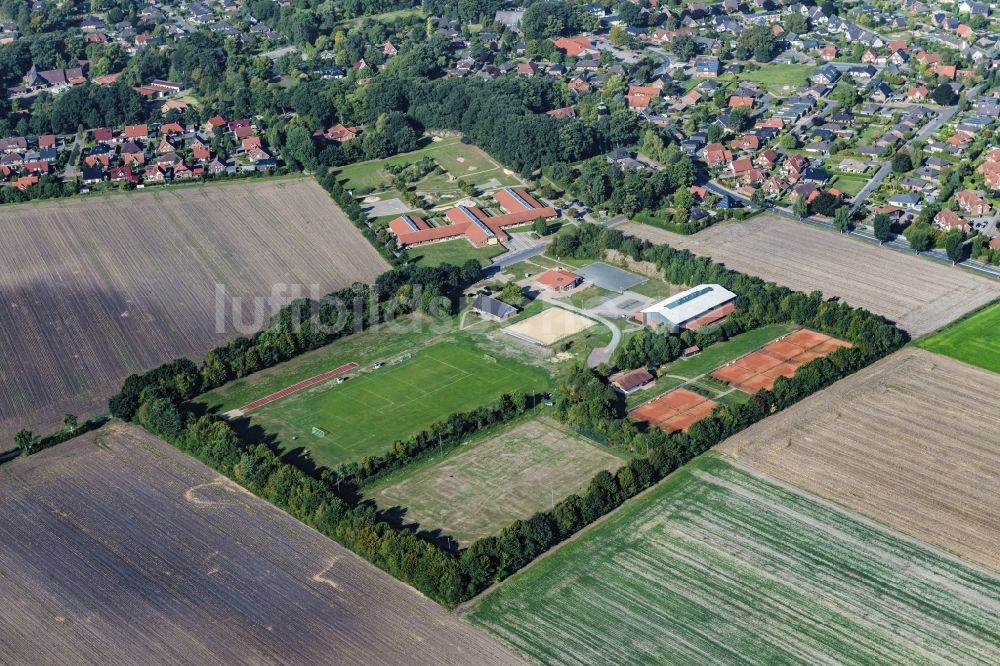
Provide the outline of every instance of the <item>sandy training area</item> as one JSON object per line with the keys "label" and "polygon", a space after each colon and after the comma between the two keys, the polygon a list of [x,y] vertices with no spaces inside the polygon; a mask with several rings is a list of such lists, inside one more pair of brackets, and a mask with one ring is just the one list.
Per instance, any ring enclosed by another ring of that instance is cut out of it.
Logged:
{"label": "sandy training area", "polygon": [[718,224],[689,237],[644,225],[628,223],[616,227],[627,234],[688,250],[724,263],[729,267],[804,292],[819,290],[827,297],[839,297],[852,306],[866,308],[895,322],[914,337],[933,331],[1000,296],[1000,282],[973,275],[963,270],[867,243],[801,223],[762,214],[745,222]]}
{"label": "sandy training area", "polygon": [[536,315],[502,329],[511,335],[547,346],[555,343],[562,339],[583,331],[595,325],[596,322],[583,316],[558,307],[552,307]]}
{"label": "sandy training area", "polygon": [[[66,411],[83,416],[101,413],[125,377],[182,355],[200,359],[208,349],[240,334],[231,324],[233,308],[226,307],[224,332],[217,331],[216,285],[223,285],[228,296],[244,298],[242,321],[249,330],[258,311],[264,316],[273,285],[302,285],[306,296],[314,283],[321,295],[358,281],[371,281],[388,266],[315,181],[307,179],[254,181],[95,198],[80,198],[0,208],[0,266],[0,359],[0,439],[6,440],[21,426],[40,432],[55,429]],[[259,297],[262,308],[254,308],[252,297]]]}
{"label": "sandy training area", "polygon": [[378,663],[493,664],[522,663],[509,650],[395,579],[169,445],[134,427],[113,423],[102,430],[0,467],[0,580],[0,651],[10,663],[55,664],[251,663],[258,664]]}
{"label": "sandy training area", "polygon": [[717,448],[741,464],[756,469],[856,510],[886,524],[996,570],[1000,568],[1000,412],[996,407],[1000,389],[1000,375],[917,349],[907,348],[727,440]]}

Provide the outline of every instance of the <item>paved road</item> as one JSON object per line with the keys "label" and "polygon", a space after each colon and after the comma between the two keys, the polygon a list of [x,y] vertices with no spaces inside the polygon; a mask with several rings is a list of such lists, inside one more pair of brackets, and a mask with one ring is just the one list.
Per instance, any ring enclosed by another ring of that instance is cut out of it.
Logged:
{"label": "paved road", "polygon": [[493,258],[492,263],[489,269],[503,269],[524,260],[544,253],[546,247],[544,243],[539,242],[539,244],[531,248],[521,250],[512,252],[508,252]]}
{"label": "paved road", "polygon": [[579,308],[565,301],[553,297],[547,294],[540,294],[540,299],[554,306],[576,313],[600,323],[607,327],[612,332],[612,338],[608,346],[594,349],[588,358],[588,367],[593,368],[597,367],[603,363],[609,363],[614,352],[621,341],[622,334],[619,328],[610,321],[592,311]]}
{"label": "paved road", "polygon": [[[957,105],[938,110],[938,116],[918,131],[903,147],[909,150],[917,143],[922,141],[936,132],[953,117],[958,109]],[[878,187],[891,170],[891,162],[884,162],[873,177],[852,200],[850,210],[852,214],[857,210]],[[974,88],[971,92],[974,96],[978,89]]]}

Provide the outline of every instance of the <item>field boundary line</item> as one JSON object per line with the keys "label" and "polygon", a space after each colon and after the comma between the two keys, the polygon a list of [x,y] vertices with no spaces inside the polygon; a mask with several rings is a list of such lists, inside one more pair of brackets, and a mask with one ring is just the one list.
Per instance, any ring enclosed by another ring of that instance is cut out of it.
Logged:
{"label": "field boundary line", "polygon": [[348,371],[358,368],[358,364],[354,362],[350,362],[332,370],[319,374],[286,387],[278,391],[251,402],[235,410],[243,414],[304,389],[315,384]]}

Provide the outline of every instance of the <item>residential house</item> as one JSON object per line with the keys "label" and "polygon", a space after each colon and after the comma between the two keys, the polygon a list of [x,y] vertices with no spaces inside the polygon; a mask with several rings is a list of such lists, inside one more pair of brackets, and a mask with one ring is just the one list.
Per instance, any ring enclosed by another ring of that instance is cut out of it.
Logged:
{"label": "residential house", "polygon": [[961,211],[969,215],[976,216],[985,216],[990,213],[991,207],[983,192],[976,190],[970,190],[966,189],[961,191],[954,196],[957,202]]}

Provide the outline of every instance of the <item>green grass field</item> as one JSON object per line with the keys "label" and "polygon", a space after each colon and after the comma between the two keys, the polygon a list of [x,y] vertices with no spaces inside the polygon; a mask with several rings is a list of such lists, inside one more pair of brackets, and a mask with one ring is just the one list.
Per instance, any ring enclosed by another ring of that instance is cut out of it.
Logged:
{"label": "green grass field", "polygon": [[846,195],[852,197],[856,195],[860,192],[870,179],[861,175],[854,175],[838,174],[831,187],[836,188]]}
{"label": "green grass field", "polygon": [[[279,443],[285,450],[306,446],[318,464],[329,466],[386,452],[395,440],[407,438],[454,412],[469,410],[493,401],[506,392],[548,390],[552,381],[545,370],[501,356],[491,363],[484,358],[484,352],[470,340],[457,337],[415,351],[411,359],[395,365],[386,365],[377,370],[354,371],[350,380],[340,385],[331,381],[289,396],[251,412],[251,422],[278,436]],[[310,434],[314,426],[326,431],[325,438]],[[382,358],[387,361],[392,357],[386,353]]]}
{"label": "green grass field", "polygon": [[488,594],[467,611],[467,617],[539,663],[572,663],[779,664],[864,663],[877,664],[1000,663],[1000,578],[799,491],[764,480],[712,456],[703,456],[651,491]]}
{"label": "green grass field", "polygon": [[[812,68],[806,65],[784,64],[768,64],[755,71],[740,74],[738,79],[759,83],[773,93],[778,94],[789,92],[808,83],[808,78]],[[790,86],[786,90],[785,86]]]}
{"label": "green grass field", "polygon": [[918,346],[929,351],[945,355],[975,366],[1000,373],[1000,303],[996,303],[932,335],[917,342]]}
{"label": "green grass field", "polygon": [[460,266],[470,259],[476,259],[483,266],[490,265],[490,259],[506,252],[506,248],[500,245],[477,248],[463,238],[414,247],[409,250],[410,256],[421,266],[435,266],[445,263],[449,263]]}
{"label": "green grass field", "polygon": [[[428,141],[425,146],[415,151],[398,155],[382,160],[363,162],[347,166],[337,171],[338,178],[350,189],[369,188],[374,192],[386,191],[389,186],[388,174],[383,170],[386,164],[411,164],[425,157],[431,157],[442,167],[456,178],[460,178],[478,186],[494,178],[504,186],[520,185],[515,175],[504,175],[504,170],[498,163],[477,147],[461,143],[459,137],[449,137],[438,141]],[[417,183],[417,190],[434,192],[434,186],[449,191],[458,189],[456,184],[444,182],[443,177],[429,177]]]}
{"label": "green grass field", "polygon": [[547,509],[566,496],[584,490],[594,475],[602,469],[615,470],[624,462],[619,456],[589,441],[549,418],[538,418],[520,422],[447,453],[441,458],[433,457],[406,467],[365,490],[365,496],[375,499],[381,509],[396,506],[406,507],[405,519],[425,530],[439,529],[464,546],[479,538],[493,534],[516,519],[526,519],[538,511]]}

